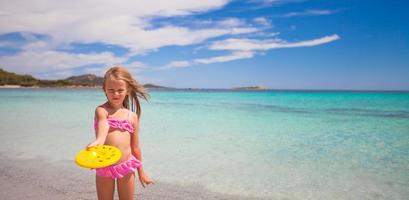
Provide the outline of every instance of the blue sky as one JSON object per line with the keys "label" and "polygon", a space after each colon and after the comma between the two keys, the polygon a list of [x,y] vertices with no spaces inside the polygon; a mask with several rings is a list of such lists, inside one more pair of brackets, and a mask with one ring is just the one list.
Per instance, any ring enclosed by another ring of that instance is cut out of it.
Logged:
{"label": "blue sky", "polygon": [[255,0],[229,1],[225,0],[195,1],[178,0],[170,1],[131,1],[123,0],[112,4],[94,0],[58,2],[59,1],[21,0],[12,2],[0,1],[0,68],[22,74],[30,74],[41,79],[58,79],[88,73],[102,75],[107,68],[115,64],[122,64],[130,70],[136,79],[141,82],[181,88],[226,88],[261,85],[273,89],[327,89],[360,90],[409,90],[409,15],[405,10],[409,5],[408,1],[364,0]]}

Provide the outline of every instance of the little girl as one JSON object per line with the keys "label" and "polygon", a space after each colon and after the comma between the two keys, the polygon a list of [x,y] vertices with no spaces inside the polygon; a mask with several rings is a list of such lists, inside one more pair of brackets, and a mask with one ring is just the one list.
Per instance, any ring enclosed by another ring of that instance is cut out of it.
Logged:
{"label": "little girl", "polygon": [[96,169],[96,186],[98,199],[113,199],[114,196],[115,180],[117,185],[118,193],[120,199],[133,199],[135,184],[135,171],[137,170],[140,182],[143,187],[154,182],[144,173],[142,165],[142,159],[141,148],[139,142],[139,121],[141,113],[140,103],[138,97],[147,100],[148,95],[142,85],[132,78],[131,74],[123,67],[116,66],[109,69],[104,76],[103,90],[107,98],[107,102],[97,107],[95,111],[94,124],[96,136],[96,140],[87,145],[88,148],[99,145],[111,145],[120,149],[122,153],[122,157],[116,164],[103,168]]}

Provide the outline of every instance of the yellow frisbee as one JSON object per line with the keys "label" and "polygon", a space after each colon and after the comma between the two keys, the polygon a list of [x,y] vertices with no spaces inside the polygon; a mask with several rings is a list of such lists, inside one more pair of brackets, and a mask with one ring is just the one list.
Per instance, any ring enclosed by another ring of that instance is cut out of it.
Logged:
{"label": "yellow frisbee", "polygon": [[117,148],[113,146],[107,145],[100,145],[98,146],[91,147],[89,148],[81,151],[76,155],[75,160],[76,164],[80,166],[80,167],[89,168],[101,168],[109,166],[114,164],[119,161],[122,155],[121,151]]}

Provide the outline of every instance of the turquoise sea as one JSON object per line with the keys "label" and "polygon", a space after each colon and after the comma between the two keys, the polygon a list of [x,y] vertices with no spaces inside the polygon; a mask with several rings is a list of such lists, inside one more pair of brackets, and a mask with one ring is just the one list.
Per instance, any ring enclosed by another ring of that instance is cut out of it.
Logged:
{"label": "turquoise sea", "polygon": [[[409,93],[399,92],[262,91],[196,90],[178,90],[174,91],[151,91],[150,102],[143,102],[140,134],[145,168],[151,177],[159,181],[182,185],[195,184],[215,192],[251,197],[262,197],[275,199],[406,199],[409,195]],[[75,154],[94,138],[92,121],[95,107],[105,101],[105,96],[100,89],[0,89],[0,153],[17,159],[40,158],[51,160],[73,160]]]}

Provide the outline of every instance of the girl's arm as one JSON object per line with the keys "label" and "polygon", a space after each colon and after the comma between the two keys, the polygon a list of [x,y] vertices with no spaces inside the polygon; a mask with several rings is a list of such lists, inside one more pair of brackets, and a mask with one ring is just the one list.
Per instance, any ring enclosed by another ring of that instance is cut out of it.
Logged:
{"label": "girl's arm", "polygon": [[86,146],[89,147],[90,147],[104,144],[109,130],[109,126],[107,122],[107,113],[105,109],[101,107],[97,107],[95,111],[95,118],[97,125],[96,134],[96,140],[95,140]]}
{"label": "girl's arm", "polygon": [[[139,143],[139,120],[136,114],[133,113],[132,116],[133,121],[132,119],[134,129],[134,133],[131,136],[131,149],[132,153],[136,158],[142,162],[142,156],[141,149]],[[139,169],[138,167],[138,172],[142,171],[143,173],[143,170],[142,165]]]}
{"label": "girl's arm", "polygon": [[[136,158],[142,162],[142,154],[140,145],[139,140],[139,120],[137,115],[133,113],[133,120],[134,132],[131,137],[131,147],[132,153]],[[145,187],[145,186],[153,183],[153,182],[145,173],[143,169],[143,165],[139,167],[138,170],[139,179],[143,187]]]}

